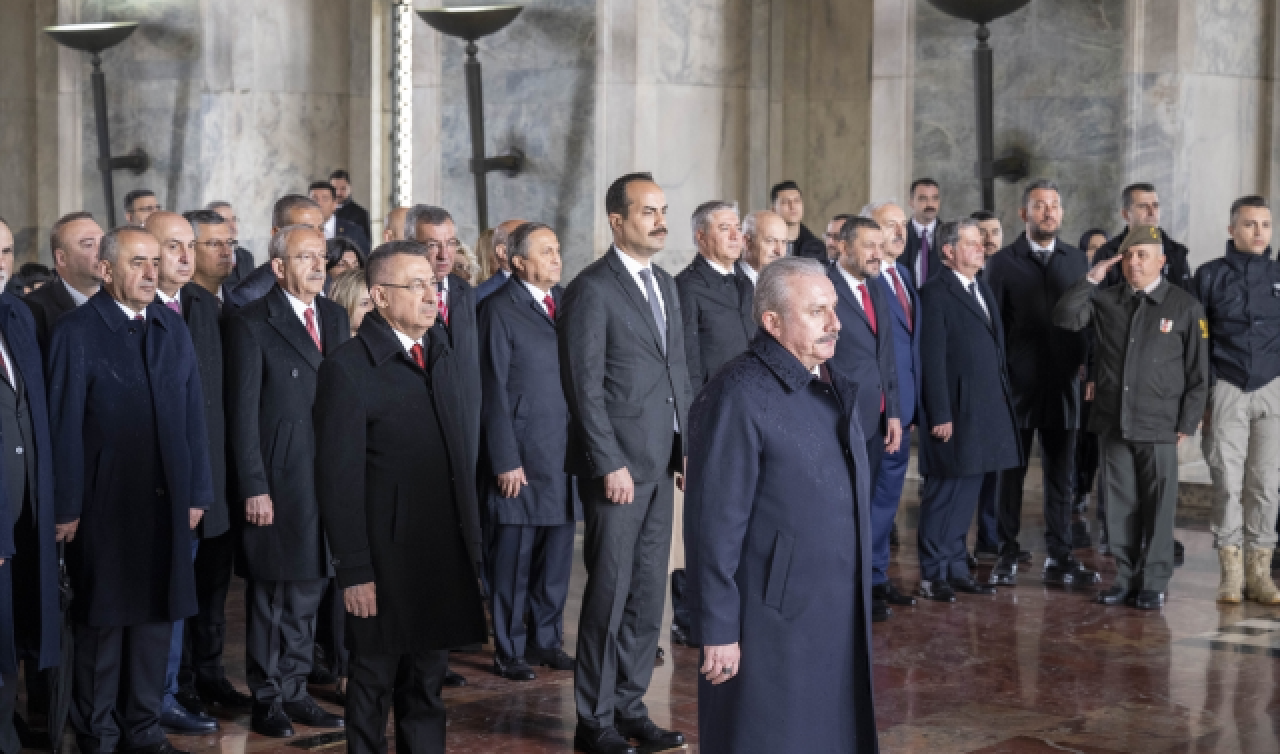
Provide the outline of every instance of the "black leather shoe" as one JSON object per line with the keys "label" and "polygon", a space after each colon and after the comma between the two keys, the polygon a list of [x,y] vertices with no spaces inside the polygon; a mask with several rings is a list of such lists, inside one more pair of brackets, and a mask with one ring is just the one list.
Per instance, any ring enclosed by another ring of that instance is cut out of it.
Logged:
{"label": "black leather shoe", "polygon": [[996,564],[992,569],[988,583],[994,586],[1007,586],[1011,587],[1016,586],[1016,575],[1019,567],[1018,558],[1010,555],[999,557]]}
{"label": "black leather shoe", "polygon": [[466,686],[467,682],[466,678],[450,669],[446,671],[443,682],[443,686],[447,688],[458,688]]}
{"label": "black leather shoe", "polygon": [[922,598],[940,602],[954,602],[956,599],[955,593],[950,584],[944,581],[931,581],[921,580],[917,593]]}
{"label": "black leather shoe", "polygon": [[884,600],[877,599],[873,599],[872,606],[871,617],[873,622],[885,622],[892,615],[892,611]]}
{"label": "black leather shoe", "polygon": [[665,659],[665,651],[660,645],[656,650],[656,662],[662,663]]}
{"label": "black leather shoe", "polygon": [[1185,548],[1182,542],[1175,539],[1174,542],[1174,567],[1181,567],[1185,562]]}
{"label": "black leather shoe", "polygon": [[493,663],[493,670],[496,675],[511,681],[531,681],[536,680],[536,675],[523,658],[515,658],[506,662],[495,655]]}
{"label": "black leather shoe", "polygon": [[1114,585],[1109,588],[1098,593],[1094,599],[1097,603],[1108,606],[1118,606],[1124,604],[1132,596],[1136,596],[1127,589],[1118,585]]}
{"label": "black leather shoe", "polygon": [[293,737],[295,733],[289,718],[284,712],[279,703],[268,705],[255,704],[251,719],[251,731],[268,737],[279,738]]}
{"label": "black leather shoe", "polygon": [[533,665],[548,667],[553,670],[562,671],[569,671],[574,670],[576,663],[573,657],[569,656],[562,648],[551,650],[544,650],[528,646],[526,650],[526,657]]}
{"label": "black leather shoe", "polygon": [[178,749],[166,740],[160,743],[145,747],[125,748],[119,750],[126,754],[190,754],[188,752]]}
{"label": "black leather shoe", "polygon": [[225,677],[216,682],[196,682],[196,692],[204,703],[211,706],[219,706],[229,710],[243,710],[251,708],[254,700],[249,695],[239,692]]}
{"label": "black leather shoe", "polygon": [[990,596],[994,595],[998,592],[994,586],[980,584],[971,577],[966,579],[951,579],[947,582],[955,592],[975,595]]}
{"label": "black leather shoe", "polygon": [[1111,551],[1109,545],[1107,531],[1105,525],[1100,524],[1098,535],[1098,542],[1095,550],[1102,555],[1111,556]]}
{"label": "black leather shoe", "polygon": [[310,685],[333,685],[336,681],[336,676],[327,668],[318,664],[313,664],[313,668],[308,675],[307,682]]}
{"label": "black leather shoe", "polygon": [[1166,596],[1164,592],[1149,590],[1142,590],[1133,600],[1132,606],[1141,610],[1157,610],[1164,606]]}
{"label": "black leather shoe", "polygon": [[1084,566],[1083,564],[1071,557],[1061,559],[1046,557],[1042,574],[1042,582],[1048,585],[1063,586],[1084,586],[1100,582],[1100,575]]}
{"label": "black leather shoe", "polygon": [[1077,515],[1083,514],[1087,511],[1089,502],[1089,495],[1086,493],[1077,496],[1073,504],[1073,513]]}
{"label": "black leather shoe", "polygon": [[973,556],[976,561],[980,563],[995,563],[999,558],[998,548],[986,548],[981,546],[977,546],[974,551]]}
{"label": "black leather shoe", "polygon": [[180,688],[174,697],[178,704],[192,714],[198,717],[203,716],[208,717],[209,713],[203,701],[198,694],[195,688],[185,686]]}
{"label": "black leather shoe", "polygon": [[193,714],[178,703],[167,704],[160,714],[159,721],[161,728],[167,733],[181,735],[195,735],[216,732],[219,728],[216,720],[206,714],[198,716]]}
{"label": "black leather shoe", "polygon": [[328,712],[319,706],[312,697],[308,696],[302,700],[294,702],[286,702],[281,705],[284,712],[292,722],[298,723],[317,728],[343,728],[345,724],[342,717]]}
{"label": "black leather shoe", "polygon": [[637,750],[613,727],[606,727],[595,729],[587,727],[579,723],[575,731],[574,740],[575,749],[593,754],[637,754]]}
{"label": "black leather shoe", "polygon": [[912,606],[916,605],[916,600],[913,596],[904,593],[897,589],[895,585],[891,582],[887,582],[879,585],[874,585],[872,591],[872,596],[874,600],[881,600],[892,606]]}
{"label": "black leather shoe", "polygon": [[615,717],[615,727],[619,734],[625,737],[639,741],[644,746],[665,749],[681,746],[686,742],[682,733],[675,731],[670,731],[660,728],[648,717],[633,719]]}
{"label": "black leather shoe", "polygon": [[671,637],[673,644],[681,645],[692,648],[698,648],[701,646],[692,642],[687,629],[673,622],[671,629]]}

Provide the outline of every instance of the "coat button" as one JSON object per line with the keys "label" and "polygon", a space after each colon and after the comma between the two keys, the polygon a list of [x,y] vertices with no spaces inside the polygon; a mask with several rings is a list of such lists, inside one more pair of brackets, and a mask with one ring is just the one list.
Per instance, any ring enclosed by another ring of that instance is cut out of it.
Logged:
{"label": "coat button", "polygon": [[159,496],[164,496],[166,491],[162,488],[157,488],[155,493]]}
{"label": "coat button", "polygon": [[295,378],[299,377],[299,372],[296,368],[291,371],[291,376]]}
{"label": "coat button", "polygon": [[668,397],[665,401],[669,404],[673,403],[673,399],[672,397]]}
{"label": "coat button", "polygon": [[20,455],[24,453],[24,450],[22,446],[18,446],[15,451],[16,453]]}

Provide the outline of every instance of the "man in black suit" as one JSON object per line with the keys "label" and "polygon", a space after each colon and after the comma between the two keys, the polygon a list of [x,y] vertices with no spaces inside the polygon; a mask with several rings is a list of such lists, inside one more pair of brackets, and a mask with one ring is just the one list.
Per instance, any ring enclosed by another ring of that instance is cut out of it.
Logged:
{"label": "man in black suit", "polygon": [[103,232],[89,212],[75,212],[63,216],[52,227],[50,242],[57,279],[35,290],[24,298],[34,317],[38,339],[42,349],[46,351],[53,326],[63,315],[84,303],[99,290],[102,281],[98,254]]}
{"label": "man in black suit", "polygon": [[681,307],[673,278],[650,261],[665,245],[667,208],[664,193],[648,173],[631,173],[616,180],[606,192],[605,203],[614,241],[611,249],[581,272],[566,289],[559,328],[561,379],[572,419],[566,470],[579,478],[586,524],[584,556],[588,574],[579,623],[575,693],[578,723],[574,740],[592,754],[635,754],[627,739],[638,739],[642,745],[672,748],[683,743],[683,734],[657,728],[642,701],[652,675],[661,627],[672,525],[673,474],[683,471],[683,436],[692,396],[686,364]]}
{"label": "man in black suit", "polygon": [[816,259],[823,262],[827,261],[827,253],[822,241],[809,230],[802,222],[804,215],[804,201],[800,190],[795,181],[785,180],[773,186],[770,192],[770,200],[773,211],[783,218],[787,227],[787,256],[798,256]]}
{"label": "man in black suit", "polygon": [[[294,225],[302,225],[321,230],[325,216],[319,205],[308,197],[292,194],[279,198],[273,207],[272,216],[272,235],[277,234],[280,229]],[[263,297],[276,286],[277,278],[272,260],[269,260],[245,275],[235,287],[230,289],[230,294],[225,300],[233,309],[237,309]]]}
{"label": "man in black suit", "polygon": [[1017,435],[1012,392],[1006,372],[1002,323],[996,297],[977,275],[985,259],[977,220],[965,219],[942,224],[937,235],[948,270],[934,277],[920,291],[924,320],[921,329],[921,353],[923,377],[920,424],[921,469],[926,478],[918,531],[921,572],[920,596],[936,601],[954,602],[956,592],[978,595],[995,595],[995,587],[975,582],[967,564],[966,536],[986,473],[1024,464],[1024,454]]}
{"label": "man in black suit", "polygon": [[348,220],[344,220],[336,214],[337,205],[336,192],[333,186],[327,181],[318,181],[310,184],[308,191],[309,197],[321,208],[324,218],[321,228],[327,240],[340,237],[349,239],[358,246],[367,258],[371,249],[369,236],[361,227]]}
{"label": "man in black suit", "polygon": [[[225,220],[228,225],[234,251],[231,272],[224,278],[228,290],[235,288],[255,267],[255,261],[253,255],[238,243],[239,233],[238,218],[231,203],[221,200],[216,200],[206,205],[206,209],[215,212]],[[220,299],[223,294],[219,293]]]}
{"label": "man in black suit", "polygon": [[125,220],[127,224],[136,227],[144,227],[151,214],[163,210],[163,206],[159,202],[155,192],[149,189],[143,188],[133,190],[127,193],[123,200],[123,207],[125,211]]}
{"label": "man in black suit", "polygon": [[315,443],[312,414],[318,370],[324,358],[351,336],[346,309],[319,295],[325,282],[325,242],[319,230],[306,226],[289,226],[276,232],[270,246],[271,264],[279,282],[267,295],[236,312],[226,323],[225,343],[227,428],[238,503],[234,511],[241,529],[236,571],[246,579],[247,679],[254,702],[251,730],[274,738],[294,735],[291,721],[324,728],[342,727],[343,719],[321,709],[307,692],[306,679],[312,665],[315,619],[331,573],[315,490]]}
{"label": "man in black suit", "polygon": [[908,225],[907,247],[902,262],[912,274],[917,288],[940,273],[943,268],[936,236],[940,206],[940,193],[939,184],[931,178],[919,178],[912,183],[910,189],[910,205],[913,215]]}
{"label": "man in black suit", "polygon": [[[1125,228],[1096,250],[1092,263],[1096,263],[1108,260],[1118,255],[1120,248],[1132,227],[1138,225],[1160,226],[1161,208],[1156,187],[1152,183],[1140,182],[1126,186],[1121,192],[1121,215],[1126,223]],[[1194,294],[1195,289],[1188,257],[1189,252],[1186,246],[1174,240],[1161,227],[1160,234],[1165,262],[1161,273],[1166,280]],[[1109,287],[1125,281],[1118,264],[1109,270],[1102,286]]]}
{"label": "man in black suit", "polygon": [[[372,239],[371,225],[369,212],[355,201],[352,195],[351,179],[347,169],[336,169],[329,175],[329,183],[334,187],[337,203],[335,214],[339,219],[362,229],[367,239]],[[370,250],[366,249],[366,256]]]}
{"label": "man in black suit", "polygon": [[1000,483],[1000,557],[991,575],[992,583],[1013,586],[1016,582],[1023,489],[1032,442],[1039,432],[1044,479],[1044,513],[1048,554],[1042,576],[1044,583],[1055,585],[1093,585],[1100,577],[1073,557],[1071,532],[1072,472],[1076,435],[1079,428],[1086,347],[1084,335],[1053,326],[1051,314],[1059,298],[1089,271],[1085,254],[1057,238],[1064,213],[1057,185],[1050,180],[1032,181],[1024,191],[1020,213],[1027,230],[1012,244],[989,259],[983,277],[993,293],[1006,335],[1006,356],[1024,464],[1003,472]]}
{"label": "man in black suit", "polygon": [[70,716],[81,752],[127,751],[166,754],[174,751],[160,726],[166,659],[173,623],[197,612],[190,539],[212,499],[202,391],[192,342],[180,316],[154,301],[161,248],[154,236],[142,229],[124,225],[103,236],[101,247],[103,287],[86,305],[66,315],[53,333],[48,354],[50,421],[53,437],[57,523],[71,545],[66,555],[76,599],[72,606],[75,636],[73,697]]}
{"label": "man in black suit", "polygon": [[[494,672],[511,680],[533,680],[531,665],[544,665],[559,670],[573,670],[573,660],[563,650],[563,611],[568,592],[576,524],[581,518],[581,506],[565,466],[570,416],[561,385],[555,318],[562,295],[559,244],[552,229],[538,222],[519,225],[507,240],[513,278],[488,300],[480,313],[481,369],[484,389],[483,450],[488,533],[486,562],[492,597],[496,650]],[[532,617],[526,630],[525,613]]]}
{"label": "man in black suit", "polygon": [[397,752],[441,754],[445,751],[446,713],[441,694],[449,647],[485,640],[486,624],[478,584],[482,544],[472,471],[465,463],[464,430],[455,353],[440,341],[424,339],[436,315],[432,265],[420,243],[398,241],[379,247],[370,258],[367,270],[374,310],[364,318],[356,338],[333,353],[321,366],[316,400],[317,490],[348,617],[347,642],[351,649],[348,701],[348,748],[354,754],[386,753],[387,711],[395,704]]}

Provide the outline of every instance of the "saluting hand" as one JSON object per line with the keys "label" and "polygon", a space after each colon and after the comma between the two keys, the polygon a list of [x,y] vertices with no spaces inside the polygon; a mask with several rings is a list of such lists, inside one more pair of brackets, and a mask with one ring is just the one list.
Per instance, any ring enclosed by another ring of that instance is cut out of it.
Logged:
{"label": "saluting hand", "polygon": [[498,474],[496,478],[500,493],[503,497],[510,498],[517,497],[520,493],[522,487],[528,484],[526,476],[522,466],[511,471]]}
{"label": "saluting hand", "polygon": [[1109,270],[1122,259],[1122,255],[1116,255],[1095,265],[1090,271],[1086,277],[1093,283],[1100,283],[1104,281]]}
{"label": "saluting hand", "polygon": [[245,505],[247,522],[254,525],[263,526],[271,525],[274,519],[273,504],[269,495],[257,495],[247,499]]}
{"label": "saluting hand", "polygon": [[343,592],[344,604],[347,611],[355,616],[360,618],[373,617],[377,615],[376,595],[376,585],[372,582],[345,588]]}

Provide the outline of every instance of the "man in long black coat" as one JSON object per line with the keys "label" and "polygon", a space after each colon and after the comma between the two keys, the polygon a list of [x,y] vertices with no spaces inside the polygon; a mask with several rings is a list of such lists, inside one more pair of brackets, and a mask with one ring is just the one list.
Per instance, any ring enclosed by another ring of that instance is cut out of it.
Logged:
{"label": "man in long black coat", "polygon": [[54,442],[56,517],[74,543],[67,553],[76,597],[73,607],[75,626],[74,690],[71,717],[81,752],[173,751],[159,724],[172,623],[196,613],[191,531],[212,502],[203,399],[194,348],[181,316],[154,302],[160,249],[155,237],[140,228],[113,229],[101,242],[104,286],[87,304],[64,316],[53,332],[48,357],[50,419]]}
{"label": "man in long black coat", "polygon": [[238,500],[233,510],[241,537],[236,566],[239,574],[246,579],[247,679],[254,700],[253,731],[276,737],[292,736],[291,720],[316,727],[341,727],[342,719],[321,709],[307,692],[306,678],[312,666],[315,618],[331,572],[315,491],[315,444],[312,415],[318,370],[324,358],[351,337],[346,309],[319,295],[325,280],[325,243],[320,231],[306,226],[290,226],[279,231],[271,241],[271,256],[278,283],[267,295],[238,311],[227,321],[225,342],[227,427]]}
{"label": "man in long black coat", "polygon": [[98,259],[98,251],[103,232],[89,212],[73,212],[61,217],[52,228],[50,242],[57,278],[27,295],[24,299],[34,318],[37,334],[41,348],[47,350],[50,335],[54,326],[61,317],[84,303],[99,289],[101,282]]}
{"label": "man in long black coat", "polygon": [[748,352],[731,361],[700,393],[691,411],[685,534],[694,640],[704,646],[698,693],[699,747],[705,754],[775,754],[779,752],[834,752],[868,754],[878,751],[871,678],[870,636],[871,573],[870,474],[857,410],[858,386],[828,366],[841,325],[835,312],[837,296],[821,262],[787,257],[771,263],[761,274],[754,303],[761,329]]}
{"label": "man in long black coat", "polygon": [[[1019,430],[1024,463],[1030,456],[1033,439],[1039,433],[1044,477],[1044,513],[1048,554],[1044,564],[1043,582],[1056,585],[1090,585],[1100,578],[1073,557],[1071,528],[1073,459],[1080,420],[1086,346],[1084,335],[1054,326],[1050,316],[1059,298],[1089,271],[1085,254],[1056,237],[1064,215],[1059,192],[1052,180],[1033,181],[1024,191],[1021,212],[1027,230],[1012,244],[989,258],[983,275],[994,296],[1005,331],[1006,360]],[[1000,483],[1000,557],[992,574],[996,584],[1013,585],[1016,580],[1023,492],[1027,466],[1021,465],[1003,472]]]}
{"label": "man in long black coat", "polygon": [[382,246],[371,255],[367,269],[375,311],[366,316],[355,339],[340,348],[321,366],[315,411],[317,449],[316,480],[322,514],[349,617],[345,635],[351,650],[347,708],[349,750],[354,754],[386,753],[385,729],[391,700],[395,703],[397,751],[418,754],[445,752],[445,708],[440,696],[450,647],[485,640],[487,632],[478,583],[482,545],[473,477],[467,474],[464,422],[456,356],[444,343],[423,340],[436,314],[432,267],[421,244],[399,241]]}

